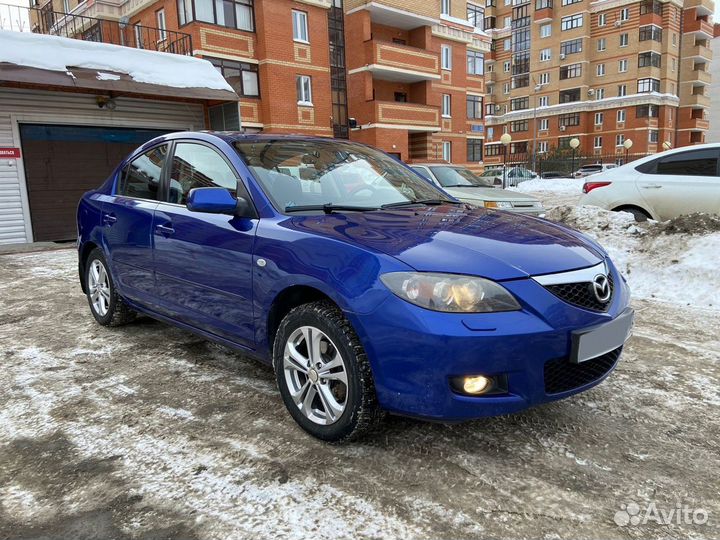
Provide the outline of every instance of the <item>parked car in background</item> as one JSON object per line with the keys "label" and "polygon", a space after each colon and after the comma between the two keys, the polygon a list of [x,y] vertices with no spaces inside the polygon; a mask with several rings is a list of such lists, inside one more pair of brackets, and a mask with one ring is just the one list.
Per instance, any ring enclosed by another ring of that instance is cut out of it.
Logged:
{"label": "parked car in background", "polygon": [[572,175],[576,178],[581,178],[614,169],[618,167],[618,165],[613,163],[609,163],[605,164],[591,164],[582,166]]}
{"label": "parked car in background", "polygon": [[[515,412],[584,391],[603,381],[616,366],[633,323],[628,286],[602,247],[584,235],[544,220],[463,205],[385,153],[357,143],[341,140],[233,133],[179,132],[152,139],[121,162],[99,189],[84,194],[78,208],[79,276],[93,317],[100,325],[115,326],[130,322],[138,311],[272,364],[280,394],[291,417],[309,433],[323,440],[340,441],[358,437],[378,423],[387,412],[447,422]],[[343,182],[346,170],[352,170],[352,183]]]}
{"label": "parked car in background", "polygon": [[494,181],[485,176],[479,176],[466,167],[446,164],[428,164],[412,163],[411,168],[454,197],[466,203],[487,208],[501,209],[536,216],[544,215],[545,210],[540,200],[530,195],[508,190],[494,188]]}
{"label": "parked car in background", "polygon": [[[521,182],[532,179],[537,178],[538,175],[532,171],[523,167],[517,166],[508,166],[505,168],[506,182],[504,183],[505,187],[517,186]],[[503,186],[503,166],[489,168],[482,173],[481,177],[492,179],[494,185],[499,186]]]}
{"label": "parked car in background", "polygon": [[720,153],[720,144],[708,144],[675,149],[636,160],[627,164],[587,178],[583,188],[584,195],[580,203],[597,206],[610,210],[631,212],[640,222],[649,218],[657,220],[667,220],[678,216],[698,212],[720,214],[720,178],[718,168]]}
{"label": "parked car in background", "polygon": [[541,178],[543,179],[547,179],[566,178],[570,179],[571,177],[569,174],[558,171],[549,171],[541,173]]}

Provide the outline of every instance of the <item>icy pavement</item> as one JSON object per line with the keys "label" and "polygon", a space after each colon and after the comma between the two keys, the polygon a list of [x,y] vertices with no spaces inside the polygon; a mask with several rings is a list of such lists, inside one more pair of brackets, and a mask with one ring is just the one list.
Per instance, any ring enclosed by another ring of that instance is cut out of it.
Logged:
{"label": "icy pavement", "polygon": [[[720,454],[716,448],[720,435],[720,313],[652,301],[636,301],[638,325],[616,372],[603,384],[579,396],[515,415],[456,425],[438,425],[391,417],[368,441],[335,447],[313,440],[298,429],[283,408],[270,369],[169,326],[146,319],[116,330],[96,325],[77,284],[74,251],[64,251],[0,256],[0,538],[128,539],[333,538],[717,538],[720,534]],[[709,513],[707,524],[616,525],[616,514],[628,503],[670,511],[680,504]]]}

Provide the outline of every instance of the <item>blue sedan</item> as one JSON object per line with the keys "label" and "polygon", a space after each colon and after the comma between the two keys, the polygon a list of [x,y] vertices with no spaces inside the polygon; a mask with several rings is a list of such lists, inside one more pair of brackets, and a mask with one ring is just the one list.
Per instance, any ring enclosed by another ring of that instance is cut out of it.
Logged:
{"label": "blue sedan", "polygon": [[142,313],[239,350],[274,366],[281,397],[294,420],[309,433],[328,442],[355,439],[376,425],[386,412],[442,421],[455,421],[508,413],[584,391],[603,380],[614,369],[633,325],[627,284],[605,252],[596,242],[577,232],[545,220],[463,205],[390,156],[370,147],[346,141],[303,137],[185,132],[156,138],[129,155],[97,190],[85,193],[78,207],[79,273],[92,315],[102,326],[122,325]]}

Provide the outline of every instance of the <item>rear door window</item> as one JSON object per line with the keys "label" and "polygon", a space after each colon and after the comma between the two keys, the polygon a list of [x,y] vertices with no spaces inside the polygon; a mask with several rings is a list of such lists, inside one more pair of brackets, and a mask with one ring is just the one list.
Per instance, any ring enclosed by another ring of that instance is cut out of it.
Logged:
{"label": "rear door window", "polygon": [[152,200],[159,200],[159,194],[161,182],[162,172],[166,159],[169,145],[165,144],[156,147],[142,154],[125,167],[122,173],[116,194],[134,198]]}
{"label": "rear door window", "polygon": [[652,174],[672,175],[687,176],[717,176],[718,154],[718,150],[714,149],[706,149],[683,152],[679,153],[659,159],[653,162],[654,167],[649,167],[640,171]]}

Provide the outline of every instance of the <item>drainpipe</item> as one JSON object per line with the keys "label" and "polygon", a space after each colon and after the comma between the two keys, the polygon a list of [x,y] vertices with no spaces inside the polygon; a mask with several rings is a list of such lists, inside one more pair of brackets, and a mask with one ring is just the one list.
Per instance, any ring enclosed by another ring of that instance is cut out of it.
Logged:
{"label": "drainpipe", "polygon": [[[680,27],[678,43],[679,50],[678,50],[677,73],[677,93],[679,100],[681,99],[681,80],[682,58],[683,35],[684,29],[684,6],[680,8]],[[679,117],[680,101],[675,110],[674,139],[673,147],[678,148],[678,127]]]}

